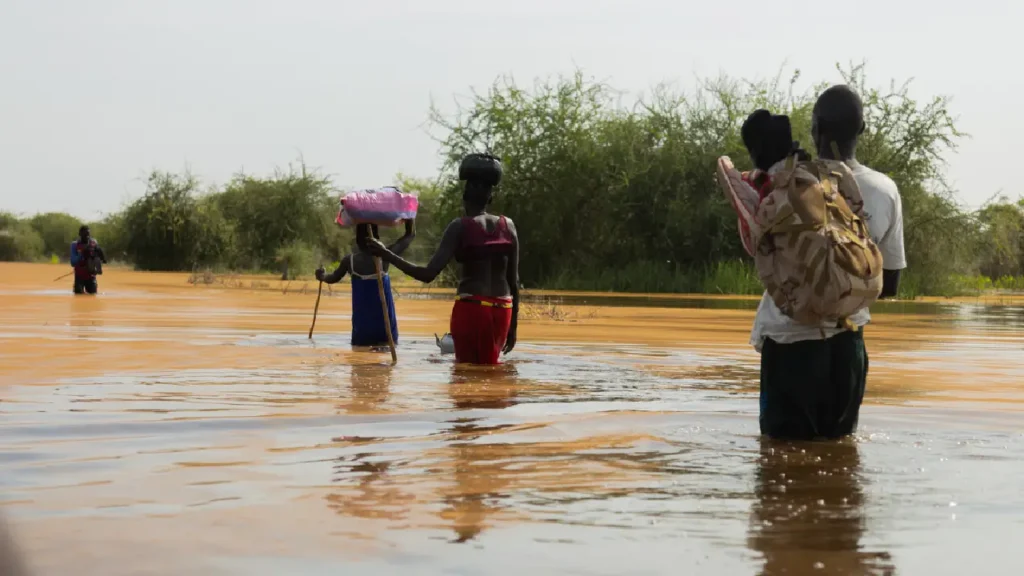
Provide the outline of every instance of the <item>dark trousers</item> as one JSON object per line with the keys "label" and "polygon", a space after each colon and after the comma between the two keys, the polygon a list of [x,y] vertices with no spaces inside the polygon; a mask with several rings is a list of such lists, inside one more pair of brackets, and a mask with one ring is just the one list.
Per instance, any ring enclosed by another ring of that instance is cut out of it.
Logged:
{"label": "dark trousers", "polygon": [[96,294],[98,287],[96,277],[88,278],[79,278],[75,277],[73,289],[75,294],[82,294],[86,293],[91,294]]}
{"label": "dark trousers", "polygon": [[863,338],[863,328],[855,332],[847,331],[827,339],[802,341],[790,344],[779,344],[769,339],[765,341],[762,351],[760,385],[760,432],[773,438],[796,439],[836,438],[856,432],[860,407],[863,399],[868,369],[868,357]]}

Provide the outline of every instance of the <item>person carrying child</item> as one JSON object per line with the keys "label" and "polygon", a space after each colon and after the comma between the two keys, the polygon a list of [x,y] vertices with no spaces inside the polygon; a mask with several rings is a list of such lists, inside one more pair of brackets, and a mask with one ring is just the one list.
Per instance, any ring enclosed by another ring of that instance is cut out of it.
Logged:
{"label": "person carrying child", "polygon": [[456,363],[498,364],[500,353],[510,353],[516,344],[519,305],[518,274],[519,242],[514,222],[507,217],[487,213],[487,206],[491,203],[494,187],[501,181],[502,167],[498,158],[485,154],[469,154],[460,164],[459,179],[465,181],[463,196],[465,216],[455,219],[447,226],[437,250],[427,265],[423,266],[408,262],[375,239],[366,240],[369,253],[383,259],[416,280],[426,283],[433,281],[453,258],[461,264],[457,299],[452,312],[450,330],[455,346]]}
{"label": "person carrying child", "polygon": [[759,109],[749,115],[741,128],[741,137],[755,167],[752,171],[742,173],[742,179],[757,191],[761,201],[773,191],[770,170],[788,157],[795,155],[797,161],[807,161],[811,159],[809,154],[800,147],[799,142],[793,140],[791,125],[788,117],[784,115],[773,115],[767,110]]}
{"label": "person carrying child", "polygon": [[[347,274],[351,276],[352,312],[352,322],[351,345],[356,346],[367,346],[372,347],[389,345],[382,308],[375,264],[372,256],[357,246],[356,250],[342,258],[336,270],[328,275],[322,266],[315,271],[316,280],[331,284],[337,283]],[[393,340],[398,343],[398,327],[387,262],[383,262],[383,286]],[[413,220],[405,220],[405,234],[387,249],[393,253],[400,254],[407,249],[415,237],[415,229]],[[374,238],[378,237],[378,225],[368,225]]]}
{"label": "person carrying child", "polygon": [[896,296],[901,270],[906,266],[901,205],[898,191],[891,179],[858,163],[855,156],[858,139],[865,129],[863,103],[851,87],[840,85],[825,90],[816,101],[812,114],[812,135],[819,160],[806,163],[795,157],[788,119],[760,110],[753,113],[741,129],[744,142],[757,169],[739,177],[726,157],[719,160],[719,178],[740,218],[740,232],[766,290],[755,316],[750,342],[761,355],[759,424],[762,434],[775,438],[796,439],[836,438],[856,432],[869,363],[862,329],[870,321],[869,306],[878,299]]}

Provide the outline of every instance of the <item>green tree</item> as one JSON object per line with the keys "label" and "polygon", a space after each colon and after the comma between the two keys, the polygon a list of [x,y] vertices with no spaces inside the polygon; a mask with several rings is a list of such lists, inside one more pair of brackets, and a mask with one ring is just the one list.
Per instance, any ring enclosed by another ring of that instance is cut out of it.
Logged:
{"label": "green tree", "polygon": [[42,237],[32,227],[28,222],[19,219],[12,214],[5,212],[0,212],[0,261],[36,261],[42,259],[45,244]]}
{"label": "green tree", "polygon": [[77,238],[79,229],[82,224],[77,218],[65,213],[51,212],[34,216],[30,221],[31,226],[43,239],[45,256],[57,255],[61,261],[68,261],[70,252],[70,243]]}
{"label": "green tree", "polygon": [[126,253],[138,268],[145,270],[187,270],[198,264],[215,264],[226,254],[231,244],[230,228],[216,204],[198,196],[199,181],[190,174],[178,175],[154,171],[149,178],[145,195],[127,207],[121,221],[127,246]]}
{"label": "green tree", "polygon": [[127,254],[128,244],[124,224],[125,212],[121,211],[109,215],[98,221],[88,223],[92,237],[99,243],[109,261],[126,261],[130,259]]}
{"label": "green tree", "polygon": [[982,274],[994,279],[1006,276],[1018,276],[1024,273],[1024,199],[1014,202],[1002,196],[998,201],[989,203],[978,211],[977,216],[979,224],[979,248],[978,252],[979,270]]}
{"label": "green tree", "polygon": [[330,180],[311,172],[302,164],[299,170],[280,171],[268,178],[260,178],[242,174],[235,177],[217,197],[217,203],[223,214],[229,215],[234,227],[236,246],[234,266],[245,269],[269,269],[274,266],[280,248],[297,242],[312,246],[322,246],[332,234],[334,214],[339,206]]}
{"label": "green tree", "polygon": [[[506,173],[495,200],[495,208],[516,220],[522,244],[521,274],[527,286],[649,290],[653,289],[700,290],[706,274],[722,269],[717,264],[745,258],[736,233],[735,215],[724,199],[715,180],[715,161],[727,154],[742,168],[750,165],[738,131],[749,112],[762,107],[791,116],[796,136],[810,149],[810,113],[816,92],[796,92],[797,75],[745,83],[724,77],[703,83],[693,94],[677,94],[661,86],[629,107],[621,106],[621,94],[578,73],[572,77],[543,82],[528,91],[507,80],[499,80],[484,94],[475,94],[449,118],[433,110],[432,121],[442,132],[442,189],[436,226],[442,226],[462,208],[456,173],[457,162],[469,151],[491,151],[502,158]],[[959,137],[944,98],[921,104],[910,98],[905,86],[884,91],[867,88],[862,67],[853,67],[840,77],[863,94],[869,127],[858,153],[864,163],[892,176],[903,192],[908,246],[913,267],[940,270],[928,278],[936,285],[954,269],[966,265],[971,216],[957,206],[942,179],[941,155]],[[607,274],[608,268],[623,270],[623,274]]]}

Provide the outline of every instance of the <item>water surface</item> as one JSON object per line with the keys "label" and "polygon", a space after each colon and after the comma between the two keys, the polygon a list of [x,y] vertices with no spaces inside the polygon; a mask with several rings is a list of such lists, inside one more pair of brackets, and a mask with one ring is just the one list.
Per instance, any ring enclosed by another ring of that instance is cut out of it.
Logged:
{"label": "water surface", "polygon": [[30,562],[43,574],[522,574],[902,574],[1021,573],[1024,563],[1017,536],[1024,527],[1024,336],[1024,308],[1013,303],[908,303],[882,307],[866,333],[872,366],[859,435],[839,443],[775,444],[757,436],[758,357],[747,344],[754,300],[538,294],[524,311],[519,346],[500,368],[457,367],[436,352],[432,334],[445,331],[450,303],[404,286],[397,302],[402,338],[397,367],[385,355],[348,347],[349,302],[344,286],[325,293],[313,341],[306,338],[314,296],[311,290],[189,285],[186,276],[107,271],[98,298],[75,298],[51,285],[63,268],[3,264],[6,284],[0,316],[0,506]]}

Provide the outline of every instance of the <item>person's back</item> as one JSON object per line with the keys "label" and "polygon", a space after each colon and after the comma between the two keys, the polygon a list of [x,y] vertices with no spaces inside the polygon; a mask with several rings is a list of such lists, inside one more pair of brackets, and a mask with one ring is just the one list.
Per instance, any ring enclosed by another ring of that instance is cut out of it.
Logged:
{"label": "person's back", "polygon": [[[811,326],[798,323],[782,313],[766,293],[758,307],[750,342],[761,354],[761,390],[760,423],[762,433],[770,436],[792,438],[839,437],[855,431],[865,388],[868,365],[867,351],[863,341],[863,327],[870,322],[869,310],[863,309],[848,318],[855,332],[835,325]],[[883,297],[895,296],[900,272],[906,265],[903,244],[902,210],[895,184],[887,177],[857,163],[854,157],[857,138],[864,128],[860,98],[846,87],[834,87],[822,94],[814,108],[812,126],[819,157],[845,161],[850,168],[861,190],[869,233],[883,255]],[[834,158],[837,148],[840,158]]]}
{"label": "person's back", "polygon": [[423,282],[432,282],[454,257],[461,265],[458,294],[451,316],[450,333],[454,342],[456,363],[497,364],[502,351],[509,353],[516,344],[519,299],[518,284],[518,238],[514,223],[508,217],[486,213],[494,188],[501,181],[502,171],[500,162],[496,157],[484,154],[470,154],[463,159],[459,169],[459,179],[466,182],[463,194],[465,215],[450,222],[435,253],[427,265],[421,266],[405,261],[375,241],[367,241],[370,252],[388,261],[412,277]]}
{"label": "person's back", "polygon": [[[380,297],[381,290],[373,257],[363,252],[355,252],[348,256],[350,263],[352,306],[352,322],[351,345],[356,346],[375,346],[387,344],[388,342]],[[383,291],[388,313],[393,341],[397,344],[399,339],[398,327],[390,277],[385,268],[382,272]]]}
{"label": "person's back", "polygon": [[[351,344],[355,346],[366,346],[373,347],[387,345],[388,341],[381,301],[381,287],[378,282],[376,264],[373,257],[357,246],[356,250],[342,258],[336,270],[328,275],[322,267],[316,270],[315,275],[317,279],[328,284],[338,283],[346,274],[351,276],[352,321]],[[393,341],[397,343],[399,339],[397,317],[389,272],[388,262],[382,262],[381,282],[383,286],[384,303],[387,307]],[[406,250],[415,237],[414,222],[410,220],[405,222],[405,234],[389,248],[399,254]],[[378,234],[377,225],[371,225],[369,233],[376,237]]]}
{"label": "person's back", "polygon": [[514,245],[514,240],[510,220],[503,216],[488,214],[482,214],[474,217],[466,216],[461,218],[461,233],[454,257],[463,267],[458,290],[459,295],[479,295],[494,298],[507,298],[511,294],[507,272],[508,258]]}

